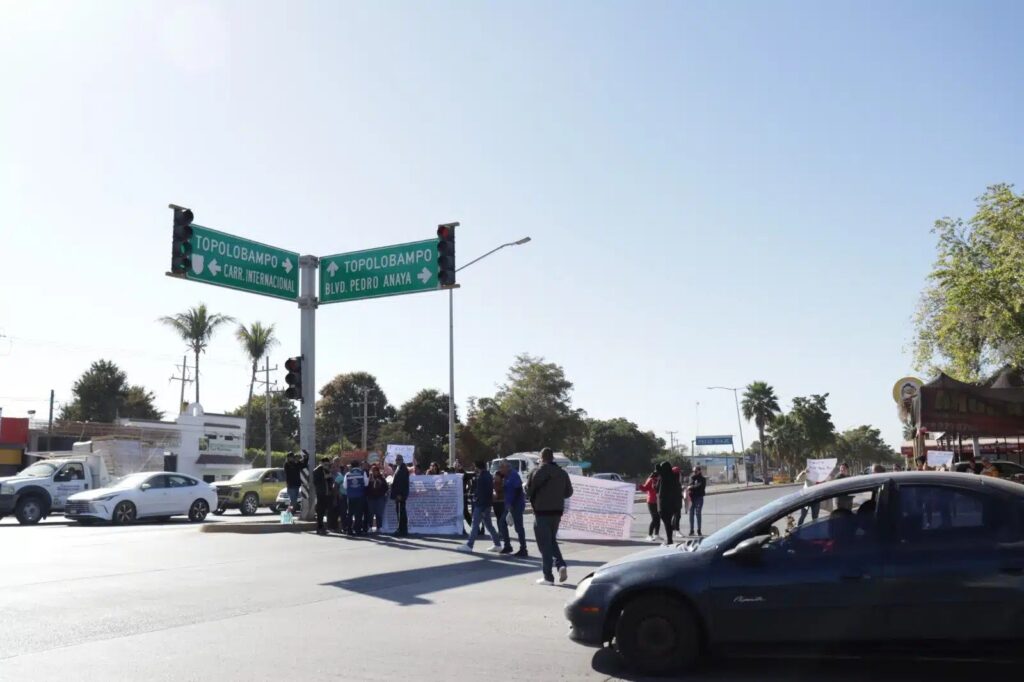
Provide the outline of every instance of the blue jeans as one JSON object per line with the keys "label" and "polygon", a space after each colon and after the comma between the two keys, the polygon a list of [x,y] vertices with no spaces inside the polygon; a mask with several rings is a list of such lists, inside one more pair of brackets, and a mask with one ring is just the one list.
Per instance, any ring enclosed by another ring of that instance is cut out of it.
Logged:
{"label": "blue jeans", "polygon": [[300,486],[287,486],[287,492],[290,502],[293,511],[298,511],[298,507],[300,491]]}
{"label": "blue jeans", "polygon": [[695,526],[694,524],[696,519],[696,528],[698,533],[701,533],[702,527],[702,509],[704,501],[704,497],[702,496],[691,498],[689,514],[690,530],[690,535],[693,535]]}
{"label": "blue jeans", "polygon": [[566,565],[557,542],[557,532],[561,521],[561,516],[535,515],[534,527],[536,540],[541,554],[543,577],[550,582],[554,582],[554,576],[552,566],[560,568]]}
{"label": "blue jeans", "polygon": [[526,533],[524,525],[524,508],[513,506],[509,509],[513,518],[513,523],[517,536],[519,547],[519,549],[525,551],[526,549]]}
{"label": "blue jeans", "polygon": [[491,520],[491,509],[489,505],[487,506],[474,506],[470,533],[467,545],[472,548],[477,537],[481,521],[492,539],[493,545],[498,546],[500,545],[499,537]]}

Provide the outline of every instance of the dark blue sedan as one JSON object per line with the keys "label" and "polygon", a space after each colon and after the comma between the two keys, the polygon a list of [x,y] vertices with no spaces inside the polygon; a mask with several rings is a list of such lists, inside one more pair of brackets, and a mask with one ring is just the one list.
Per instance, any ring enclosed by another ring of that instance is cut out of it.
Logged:
{"label": "dark blue sedan", "polygon": [[597,647],[611,642],[627,663],[647,673],[662,673],[691,666],[704,654],[774,655],[826,650],[860,654],[875,646],[906,647],[935,656],[956,650],[978,653],[981,647],[1024,638],[1024,485],[971,474],[928,472],[906,472],[853,477],[818,485],[779,499],[731,523],[702,541],[642,552],[605,565],[581,581],[566,610],[572,640]]}

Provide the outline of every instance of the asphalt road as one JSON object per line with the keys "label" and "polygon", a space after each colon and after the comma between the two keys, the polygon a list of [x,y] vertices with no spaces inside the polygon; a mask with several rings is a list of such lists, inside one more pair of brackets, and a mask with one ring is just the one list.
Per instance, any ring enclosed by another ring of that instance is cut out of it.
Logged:
{"label": "asphalt road", "polygon": [[[532,583],[540,575],[537,558],[521,560],[481,553],[471,556],[457,553],[458,538],[356,539],[298,534],[244,535],[201,532],[185,521],[120,527],[66,525],[57,518],[33,528],[0,522],[0,613],[5,629],[0,641],[0,680],[250,680],[291,679],[389,680],[515,679],[560,680],[638,679],[622,669],[613,653],[579,647],[568,640],[561,608],[579,579],[606,561],[646,547],[646,508],[638,504],[633,543],[564,543],[563,551],[570,565],[570,581],[562,587],[539,587]],[[754,662],[711,666],[691,679],[726,680],[919,679],[912,676],[886,677],[890,665],[832,664],[825,668]],[[705,534],[791,489],[759,488],[709,497],[705,506]],[[933,674],[948,680],[951,667],[946,663]],[[929,663],[916,663],[913,672],[928,670]]]}

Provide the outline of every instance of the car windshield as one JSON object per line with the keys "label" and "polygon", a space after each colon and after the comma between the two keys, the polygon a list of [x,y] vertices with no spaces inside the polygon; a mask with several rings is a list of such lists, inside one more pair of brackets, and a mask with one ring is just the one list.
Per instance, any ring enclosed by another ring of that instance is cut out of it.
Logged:
{"label": "car windshield", "polygon": [[803,493],[802,489],[777,499],[767,505],[753,511],[728,524],[714,533],[708,536],[699,544],[687,544],[686,548],[695,551],[703,551],[724,544],[737,533],[751,525],[770,519],[790,505]]}
{"label": "car windshield", "polygon": [[230,480],[232,482],[248,482],[258,480],[264,471],[260,470],[243,470],[235,474]]}
{"label": "car windshield", "polygon": [[56,465],[48,462],[39,462],[30,466],[18,473],[18,477],[41,478],[47,478],[53,474],[57,467]]}
{"label": "car windshield", "polygon": [[125,489],[140,486],[152,473],[147,472],[143,473],[130,474],[122,477],[113,482],[109,487],[115,489]]}

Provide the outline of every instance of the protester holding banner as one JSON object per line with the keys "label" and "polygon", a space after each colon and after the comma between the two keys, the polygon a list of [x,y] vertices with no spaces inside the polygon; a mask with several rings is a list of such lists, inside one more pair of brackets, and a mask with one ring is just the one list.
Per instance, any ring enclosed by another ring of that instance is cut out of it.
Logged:
{"label": "protester holding banner", "polygon": [[557,541],[557,534],[566,499],[572,496],[573,490],[569,475],[554,462],[554,454],[552,448],[546,447],[541,450],[541,466],[533,470],[529,474],[526,493],[534,510],[535,521],[534,526],[536,540],[542,557],[543,577],[536,583],[554,585],[553,565],[558,568],[560,581],[564,583],[567,579],[567,568]]}
{"label": "protester holding banner", "polygon": [[384,518],[388,489],[388,484],[377,463],[371,466],[369,481],[367,488],[367,502],[368,506],[366,528],[369,533],[372,526],[376,533],[380,533],[384,525]]}
{"label": "protester holding banner", "polygon": [[[506,460],[501,462],[500,467],[504,481],[504,494],[505,504],[516,532],[519,548],[515,555],[517,557],[528,557],[526,534],[524,524],[524,518],[526,499],[522,481],[517,470],[511,467],[510,463]],[[501,554],[512,554],[512,548],[509,536],[506,532],[504,545]]]}
{"label": "protester holding banner", "polygon": [[394,535],[398,537],[408,536],[408,522],[406,504],[409,493],[409,472],[402,455],[396,455],[396,468],[391,485],[391,499],[396,503],[397,529]]}

